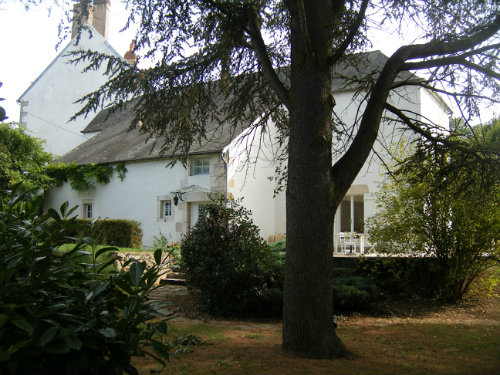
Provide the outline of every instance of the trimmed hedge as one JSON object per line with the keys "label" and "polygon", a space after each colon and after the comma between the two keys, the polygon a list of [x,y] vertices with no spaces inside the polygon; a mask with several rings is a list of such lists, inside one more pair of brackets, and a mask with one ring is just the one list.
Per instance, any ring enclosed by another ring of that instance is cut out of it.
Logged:
{"label": "trimmed hedge", "polygon": [[140,248],[142,244],[142,230],[139,223],[133,220],[115,219],[108,219],[93,221],[86,219],[76,219],[76,223],[80,224],[79,229],[74,231],[71,235],[78,238],[85,237],[91,237],[99,244],[119,247]]}

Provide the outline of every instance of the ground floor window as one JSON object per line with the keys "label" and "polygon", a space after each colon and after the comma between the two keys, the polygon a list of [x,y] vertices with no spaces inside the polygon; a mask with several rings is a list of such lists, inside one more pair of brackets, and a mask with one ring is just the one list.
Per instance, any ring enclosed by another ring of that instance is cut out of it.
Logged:
{"label": "ground floor window", "polygon": [[83,203],[83,217],[86,219],[92,219],[93,217],[93,203],[91,202],[86,202],[88,203]]}
{"label": "ground floor window", "polygon": [[172,216],[172,201],[170,200],[165,200],[161,201],[161,217],[163,218],[167,218]]}
{"label": "ground floor window", "polygon": [[364,233],[364,195],[353,195],[347,196],[342,200],[340,207],[340,232],[349,232]]}

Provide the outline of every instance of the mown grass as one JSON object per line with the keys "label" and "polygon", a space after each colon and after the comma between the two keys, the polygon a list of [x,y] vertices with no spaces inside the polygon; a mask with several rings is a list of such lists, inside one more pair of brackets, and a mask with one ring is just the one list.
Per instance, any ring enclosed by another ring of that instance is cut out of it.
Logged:
{"label": "mown grass", "polygon": [[[187,321],[174,321],[169,323],[170,337],[189,333],[198,335],[211,345],[198,345],[189,352],[171,359],[166,368],[161,370],[158,374],[344,374],[500,374],[500,322],[484,324],[451,324],[431,323],[389,324],[373,326],[351,325],[347,324],[339,326],[338,333],[346,345],[358,357],[353,360],[342,359],[326,360],[304,359],[284,353],[281,349],[281,323],[253,324],[243,329],[234,322],[223,322],[191,323]],[[153,361],[139,359],[136,363],[139,367],[141,374],[148,374],[158,369],[158,365]]]}

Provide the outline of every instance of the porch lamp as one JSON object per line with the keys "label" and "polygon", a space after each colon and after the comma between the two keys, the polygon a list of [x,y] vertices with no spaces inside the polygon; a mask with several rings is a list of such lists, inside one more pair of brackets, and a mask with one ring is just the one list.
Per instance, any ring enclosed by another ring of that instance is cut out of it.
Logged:
{"label": "porch lamp", "polygon": [[176,207],[178,204],[179,198],[177,193],[173,198],[173,202]]}

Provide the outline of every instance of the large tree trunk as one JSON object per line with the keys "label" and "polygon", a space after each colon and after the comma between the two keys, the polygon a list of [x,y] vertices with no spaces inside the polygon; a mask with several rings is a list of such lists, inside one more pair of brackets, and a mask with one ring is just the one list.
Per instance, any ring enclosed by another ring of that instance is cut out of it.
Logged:
{"label": "large tree trunk", "polygon": [[292,49],[291,82],[291,102],[286,210],[287,251],[286,255],[283,326],[283,349],[299,355],[318,358],[332,358],[346,355],[346,349],[336,334],[333,319],[333,299],[332,292],[333,270],[333,224],[335,209],[334,189],[331,171],[332,167],[332,134],[331,121],[333,101],[332,96],[332,70],[327,62],[331,49],[331,41],[327,39],[331,29],[331,9],[307,9],[307,34],[301,24],[306,18],[292,17],[300,12],[292,12],[291,45]]}

